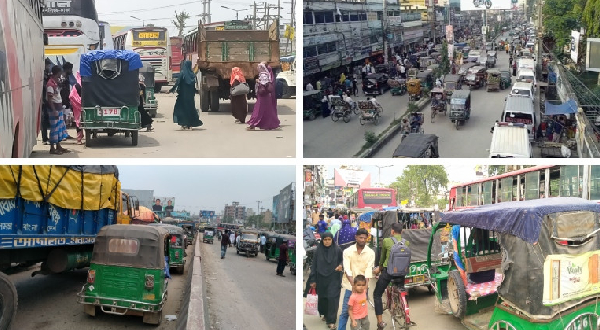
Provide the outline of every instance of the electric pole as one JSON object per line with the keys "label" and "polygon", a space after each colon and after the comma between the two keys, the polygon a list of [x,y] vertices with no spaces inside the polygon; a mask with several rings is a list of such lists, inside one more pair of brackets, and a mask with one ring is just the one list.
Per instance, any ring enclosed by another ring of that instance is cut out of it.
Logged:
{"label": "electric pole", "polygon": [[257,29],[256,14],[257,16],[257,5],[255,1],[252,6],[253,8],[253,17],[252,22],[253,20],[253,28],[254,30]]}
{"label": "electric pole", "polygon": [[210,5],[212,0],[202,0],[203,8],[203,13],[200,15],[204,24],[210,24],[211,22]]}
{"label": "electric pole", "polygon": [[257,201],[258,205],[257,207],[257,211],[261,212],[260,211],[260,207],[261,201]]}
{"label": "electric pole", "polygon": [[388,61],[387,40],[387,0],[383,0],[383,7],[382,20],[383,40],[383,48],[384,62],[387,66]]}

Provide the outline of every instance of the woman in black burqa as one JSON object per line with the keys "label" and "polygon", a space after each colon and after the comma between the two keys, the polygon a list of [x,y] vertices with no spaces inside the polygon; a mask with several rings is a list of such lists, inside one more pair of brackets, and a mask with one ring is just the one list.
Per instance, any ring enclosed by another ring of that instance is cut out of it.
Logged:
{"label": "woman in black burqa", "polygon": [[323,315],[322,320],[325,321],[330,329],[335,329],[335,325],[338,312],[342,278],[342,269],[343,257],[342,250],[333,242],[333,236],[330,232],[326,232],[321,235],[321,242],[315,253],[308,281],[311,287],[316,289],[318,296],[318,310],[320,315]]}

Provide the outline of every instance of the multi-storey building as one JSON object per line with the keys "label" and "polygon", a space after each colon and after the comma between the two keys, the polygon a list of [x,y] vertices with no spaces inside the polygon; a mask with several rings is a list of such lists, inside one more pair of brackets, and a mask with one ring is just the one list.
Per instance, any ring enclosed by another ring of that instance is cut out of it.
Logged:
{"label": "multi-storey building", "polygon": [[240,204],[241,203],[233,201],[231,205],[226,204],[224,210],[223,218],[228,218],[236,220],[242,220],[242,221],[246,219],[246,207],[240,205]]}

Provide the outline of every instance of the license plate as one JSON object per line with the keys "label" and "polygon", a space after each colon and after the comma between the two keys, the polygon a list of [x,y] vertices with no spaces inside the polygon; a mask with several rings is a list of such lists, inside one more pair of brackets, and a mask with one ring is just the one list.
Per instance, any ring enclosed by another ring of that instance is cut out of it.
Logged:
{"label": "license plate", "polygon": [[97,115],[100,116],[120,116],[121,109],[117,108],[111,109],[105,108],[107,109],[101,109],[97,111]]}
{"label": "license plate", "polygon": [[425,278],[422,274],[421,276],[417,276],[413,277],[413,283],[421,283],[425,282]]}

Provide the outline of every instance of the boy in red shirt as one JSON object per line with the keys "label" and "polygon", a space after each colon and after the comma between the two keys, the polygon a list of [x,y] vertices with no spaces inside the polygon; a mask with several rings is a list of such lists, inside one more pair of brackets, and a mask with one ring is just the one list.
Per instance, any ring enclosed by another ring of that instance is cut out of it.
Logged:
{"label": "boy in red shirt", "polygon": [[368,312],[366,290],[366,279],[364,275],[357,275],[354,279],[354,283],[353,292],[349,299],[348,304],[349,305],[348,312],[351,322],[351,330],[366,330],[370,329],[370,324],[368,318]]}

